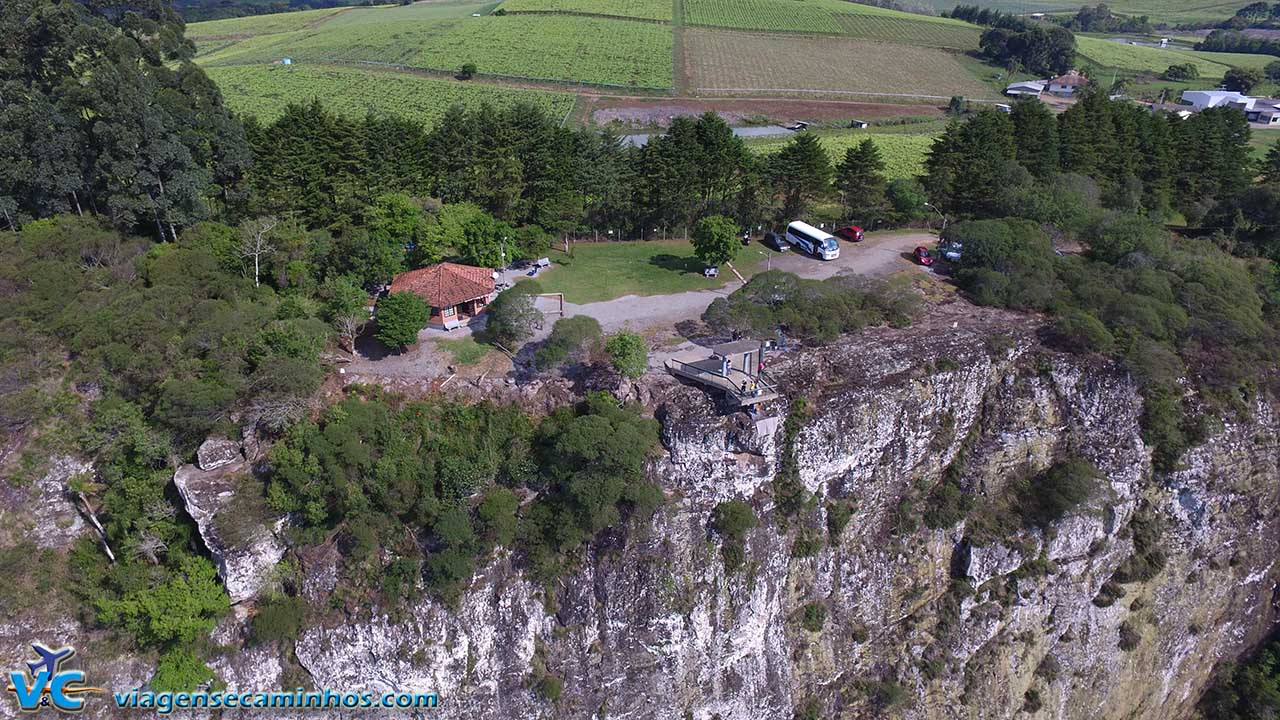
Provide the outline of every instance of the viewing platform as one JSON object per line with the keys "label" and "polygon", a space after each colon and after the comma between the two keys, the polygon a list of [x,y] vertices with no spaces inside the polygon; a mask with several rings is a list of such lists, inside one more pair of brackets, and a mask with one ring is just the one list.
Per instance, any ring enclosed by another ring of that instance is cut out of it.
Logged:
{"label": "viewing platform", "polygon": [[666,361],[665,366],[671,374],[722,392],[740,407],[749,407],[780,398],[776,385],[768,381],[761,367],[764,349],[761,341],[745,340],[713,346],[709,355],[704,352],[690,351]]}

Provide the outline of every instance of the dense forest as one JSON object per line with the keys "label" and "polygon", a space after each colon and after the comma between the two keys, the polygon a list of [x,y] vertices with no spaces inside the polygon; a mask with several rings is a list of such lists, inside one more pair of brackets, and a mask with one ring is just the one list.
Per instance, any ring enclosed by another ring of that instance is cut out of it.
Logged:
{"label": "dense forest", "polygon": [[[274,442],[255,498],[259,510],[294,513],[293,543],[338,539],[345,581],[332,607],[357,614],[380,602],[391,608],[423,588],[449,603],[495,546],[512,547],[529,575],[547,583],[574,563],[592,537],[642,522],[663,500],[643,472],[658,443],[657,425],[640,410],[599,394],[540,418],[508,406],[413,402],[362,387],[326,408],[316,405],[327,351],[346,345],[367,298],[397,272],[450,257],[485,265],[497,263],[499,238],[514,238],[516,256],[537,256],[553,238],[612,227],[633,238],[719,216],[743,226],[802,216],[819,200],[888,225],[916,222],[928,201],[952,219],[943,240],[964,247],[955,280],[974,303],[1043,313],[1053,319],[1046,340],[1072,352],[1108,354],[1132,370],[1144,388],[1144,429],[1162,470],[1260,389],[1276,360],[1280,202],[1280,150],[1260,169],[1248,156],[1249,127],[1238,111],[1217,108],[1180,121],[1091,91],[1058,116],[1036,101],[1019,102],[1010,115],[982,111],[954,119],[932,150],[922,178],[887,182],[874,142],[856,146],[834,165],[812,134],[799,133],[776,156],[754,157],[719,117],[681,118],[644,148],[625,147],[611,134],[565,126],[532,107],[454,109],[433,129],[398,117],[345,118],[316,103],[292,107],[271,124],[233,116],[191,57],[181,22],[166,5],[16,0],[0,8],[0,200],[0,426],[25,443],[8,482],[32,483],[53,454],[79,454],[95,461],[96,476],[76,479],[68,489],[103,526],[102,535],[82,541],[70,558],[83,619],[160,658],[155,688],[188,688],[208,678],[206,636],[229,602],[173,491],[172,472],[207,434],[257,434]],[[907,287],[842,279],[817,282],[766,272],[707,311],[714,329],[766,337],[780,328],[805,342],[823,343],[870,324],[911,322],[920,302]],[[294,633],[307,609],[286,576],[282,595],[268,600],[253,629],[263,643]],[[550,372],[599,330],[577,322],[557,330],[537,359]],[[729,508],[716,525],[735,536],[747,521]],[[1052,52],[1034,61],[1056,68]],[[1175,236],[1166,223],[1190,226]]]}

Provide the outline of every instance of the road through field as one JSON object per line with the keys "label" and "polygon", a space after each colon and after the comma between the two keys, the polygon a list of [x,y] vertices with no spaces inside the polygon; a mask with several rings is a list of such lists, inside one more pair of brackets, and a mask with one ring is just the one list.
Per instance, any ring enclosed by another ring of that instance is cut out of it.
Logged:
{"label": "road through field", "polygon": [[[607,333],[625,328],[637,331],[658,328],[668,329],[679,322],[698,318],[716,298],[725,296],[742,286],[738,281],[714,290],[702,290],[663,295],[641,296],[629,295],[606,301],[582,304],[565,303],[565,316],[585,315],[595,318]],[[772,253],[771,266],[810,279],[825,279],[843,272],[872,276],[881,276],[912,267],[912,262],[904,256],[920,245],[933,245],[937,238],[932,233],[910,232],[875,236],[861,243],[842,242],[840,259],[825,262],[800,253]],[[753,244],[746,252],[766,252],[760,244]],[[539,303],[543,310],[552,310],[551,302],[543,298]]]}

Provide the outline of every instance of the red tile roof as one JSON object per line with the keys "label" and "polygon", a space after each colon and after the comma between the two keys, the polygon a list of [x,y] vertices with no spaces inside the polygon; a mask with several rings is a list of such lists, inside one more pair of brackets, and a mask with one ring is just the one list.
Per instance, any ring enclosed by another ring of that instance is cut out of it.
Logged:
{"label": "red tile roof", "polygon": [[1073,86],[1087,84],[1088,79],[1075,70],[1072,70],[1067,73],[1051,80],[1050,83],[1054,85],[1060,85]]}
{"label": "red tile roof", "polygon": [[389,292],[414,292],[435,308],[445,308],[489,295],[496,289],[491,269],[446,262],[400,274],[393,279]]}

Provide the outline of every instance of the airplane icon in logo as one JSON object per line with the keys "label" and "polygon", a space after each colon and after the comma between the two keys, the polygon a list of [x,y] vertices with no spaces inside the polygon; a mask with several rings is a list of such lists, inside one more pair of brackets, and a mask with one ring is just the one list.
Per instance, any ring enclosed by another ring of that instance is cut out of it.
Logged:
{"label": "airplane icon in logo", "polygon": [[39,661],[26,663],[33,677],[38,676],[43,669],[51,676],[57,673],[60,664],[74,655],[75,651],[72,647],[64,647],[57,650],[52,650],[40,644],[33,644],[32,647],[40,657]]}

